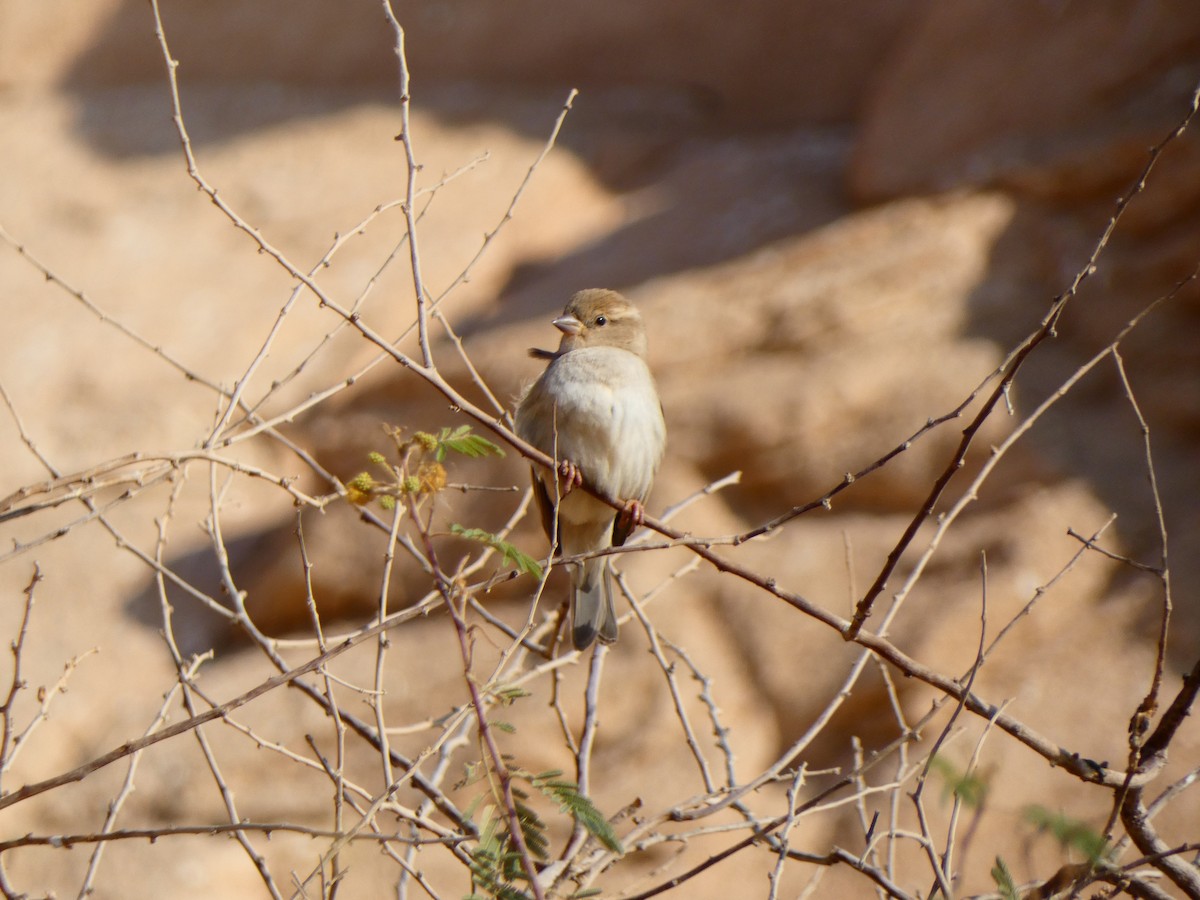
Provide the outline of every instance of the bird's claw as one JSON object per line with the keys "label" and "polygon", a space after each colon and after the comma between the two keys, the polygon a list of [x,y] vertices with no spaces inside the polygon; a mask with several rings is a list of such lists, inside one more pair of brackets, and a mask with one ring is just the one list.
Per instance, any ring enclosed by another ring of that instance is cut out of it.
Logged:
{"label": "bird's claw", "polygon": [[646,510],[640,500],[632,499],[626,502],[622,510],[617,514],[623,531],[628,534],[643,524]]}
{"label": "bird's claw", "polygon": [[564,496],[576,488],[582,486],[583,480],[582,472],[574,463],[569,460],[563,460],[559,462],[557,469],[561,484],[561,491]]}

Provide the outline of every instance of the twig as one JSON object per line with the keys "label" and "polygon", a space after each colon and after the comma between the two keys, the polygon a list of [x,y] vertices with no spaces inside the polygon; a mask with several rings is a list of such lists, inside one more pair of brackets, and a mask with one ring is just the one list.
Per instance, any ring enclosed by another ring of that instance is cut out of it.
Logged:
{"label": "twig", "polygon": [[1143,744],[1140,762],[1143,770],[1162,760],[1178,729],[1189,714],[1200,689],[1200,658],[1184,677],[1182,687],[1164,713],[1157,726]]}
{"label": "twig", "polygon": [[125,757],[225,716],[230,712],[281,686],[292,683],[304,675],[317,670],[326,663],[360,643],[395,625],[395,620],[390,620],[371,627],[333,647],[329,650],[293,668],[269,678],[247,691],[222,704],[138,739],[131,740],[69,771],[45,780],[29,784],[0,797],[0,810],[4,809],[47,791],[82,780],[91,774]]}
{"label": "twig", "polygon": [[[394,781],[384,708],[385,684],[385,664],[389,642],[386,632],[380,632],[376,644],[373,693],[371,704],[375,717],[376,731],[380,739],[379,753],[384,783],[390,785]],[[387,606],[399,529],[405,515],[405,505],[394,504],[391,529],[384,558],[377,611],[377,622],[383,622],[387,617]]]}
{"label": "twig", "polygon": [[702,685],[699,698],[708,711],[717,745],[721,751],[725,761],[726,788],[732,790],[736,782],[735,763],[735,754],[729,742],[730,728],[724,725],[712,690],[713,680],[703,673],[683,648],[664,638],[663,641],[669,649],[681,659],[691,672],[693,678]]}
{"label": "twig", "polygon": [[406,198],[401,207],[406,220],[410,266],[416,307],[418,334],[422,363],[426,367],[433,367],[433,356],[429,337],[427,293],[424,284],[421,259],[418,242],[416,216],[414,207],[417,191],[416,180],[421,168],[417,163],[412,139],[410,117],[411,94],[410,77],[405,48],[405,32],[394,12],[390,0],[382,0],[384,13],[395,34],[396,41],[394,49],[398,60],[399,72],[399,105],[401,129],[397,139],[403,146],[406,164]]}
{"label": "twig", "polygon": [[1151,825],[1141,799],[1142,788],[1131,788],[1125,798],[1121,812],[1121,820],[1131,838],[1140,851],[1147,856],[1150,864],[1163,873],[1192,900],[1200,899],[1200,869],[1185,860],[1179,859],[1175,852],[1159,837]]}
{"label": "twig", "polygon": [[[1159,532],[1160,560],[1155,572],[1162,586],[1162,610],[1156,647],[1155,665],[1149,690],[1131,720],[1129,727],[1131,752],[1136,753],[1142,736],[1148,730],[1151,718],[1158,708],[1158,696],[1162,683],[1166,657],[1166,649],[1173,604],[1172,600],[1166,519],[1153,458],[1150,429],[1135,397],[1120,351],[1114,347],[1113,358],[1127,399],[1138,420],[1143,440],[1146,471]],[[1130,769],[1136,763],[1131,760]]]}
{"label": "twig", "polygon": [[[467,625],[458,606],[454,588],[441,572],[435,549],[427,529],[421,528],[420,532],[427,556],[434,567],[437,587],[452,621],[459,644],[463,677],[469,693],[480,739],[488,754],[490,771],[494,773],[499,783],[500,795],[498,799],[508,826],[510,839],[518,855],[535,900],[546,900],[533,858],[525,839],[512,787],[513,777],[505,758],[499,748],[488,719],[486,702],[472,673],[472,647]],[[410,494],[406,496],[409,505],[409,513],[414,523],[418,521],[414,498]]]}
{"label": "twig", "polygon": [[656,629],[646,616],[637,599],[628,588],[622,576],[618,576],[617,581],[622,593],[631,605],[647,636],[651,651],[665,679],[677,720],[679,721],[687,746],[698,768],[705,791],[711,794],[717,790],[710,768],[697,739],[684,705],[675,676],[674,665],[668,662],[662,651]]}
{"label": "twig", "polygon": [[15,734],[15,727],[13,719],[14,703],[19,693],[28,687],[22,676],[22,659],[25,648],[32,611],[35,602],[36,588],[43,578],[40,566],[35,562],[30,580],[24,591],[25,598],[19,627],[10,647],[13,657],[13,669],[8,693],[0,709],[0,785],[3,776],[11,766],[18,752],[22,739],[20,735]]}
{"label": "twig", "polygon": [[[861,739],[856,735],[851,735],[851,746],[854,764],[853,791],[852,797],[854,804],[854,809],[864,836],[864,849],[859,858],[868,864],[877,868],[878,862],[875,846],[875,836],[879,818],[878,810],[868,818],[866,802],[871,793],[863,771],[865,757]],[[876,885],[876,893],[882,898],[882,890]],[[898,791],[890,791],[891,796],[895,796]]]}
{"label": "twig", "polygon": [[[321,667],[320,672],[323,678],[326,701],[334,729],[335,761],[330,767],[321,756],[322,765],[333,785],[333,814],[334,828],[340,835],[345,827],[346,785],[345,771],[346,755],[346,730],[334,692],[334,679],[326,667]],[[320,653],[327,652],[328,647],[317,608],[312,581],[312,564],[308,554],[303,527],[303,508],[296,508],[296,535],[304,572],[306,605],[310,614]],[[330,891],[332,900],[342,872],[340,855],[335,854],[330,858],[331,881],[335,887]],[[381,741],[386,739],[386,733],[380,733]]]}
{"label": "twig", "polygon": [[1188,128],[1200,105],[1200,87],[1193,93],[1190,109],[1174,129],[1150,150],[1149,157],[1142,171],[1132,187],[1118,199],[1115,210],[1083,267],[1079,269],[1068,288],[1056,298],[1039,326],[1016,348],[1002,367],[999,382],[966,429],[950,463],[935,482],[928,496],[891,552],[879,574],[858,605],[846,635],[847,640],[855,637],[870,614],[874,601],[885,588],[901,557],[915,537],[919,528],[930,515],[952,478],[961,468],[978,432],[999,401],[1007,396],[1010,386],[1026,360],[1044,341],[1056,335],[1057,324],[1066,306],[1075,296],[1086,279],[1096,272],[1099,259],[1130,202],[1144,190],[1148,179],[1164,149]]}
{"label": "twig", "polygon": [[[276,475],[256,466],[227,458],[208,450],[196,450],[165,454],[136,452],[106,461],[82,471],[37,484],[24,486],[16,492],[0,500],[0,522],[20,517],[69,502],[91,497],[102,491],[125,485],[145,486],[170,476],[187,462],[204,461],[243,475],[268,482],[286,491],[298,502],[319,509],[327,505],[328,498],[317,499],[295,488],[294,479]],[[45,500],[34,503],[23,502],[35,496],[48,496]]]}
{"label": "twig", "polygon": [[493,229],[485,234],[480,248],[459,274],[447,287],[437,299],[434,304],[438,306],[447,295],[460,285],[470,280],[472,270],[507,223],[513,219],[516,207],[539,167],[554,147],[564,122],[579,92],[572,87],[541,151],[528,169],[524,178],[514,194],[501,219]]}
{"label": "twig", "polygon": [[[123,829],[90,833],[47,835],[28,834],[18,838],[0,841],[0,852],[30,846],[44,846],[56,848],[67,848],[82,844],[102,844],[128,840],[146,840],[152,843],[162,837],[185,836],[214,836],[242,831],[260,832],[269,837],[274,832],[299,834],[314,837],[341,837],[339,831],[289,822],[255,822],[247,820],[242,822],[205,825],[172,825],[141,829]],[[370,842],[391,842],[422,845],[450,845],[469,839],[464,835],[442,838],[414,839],[406,835],[394,833],[389,834],[368,832],[355,835],[351,840]]]}
{"label": "twig", "polygon": [[782,876],[784,863],[788,856],[789,850],[789,842],[791,831],[796,821],[796,805],[798,793],[804,782],[805,771],[801,767],[796,773],[788,789],[787,796],[787,818],[777,838],[779,852],[774,866],[769,874],[769,888],[767,900],[777,900]]}
{"label": "twig", "polygon": [[[131,756],[124,781],[116,797],[109,803],[105,820],[100,830],[100,836],[116,832],[115,824],[125,801],[134,789],[134,781],[142,753],[136,753]],[[93,892],[93,883],[107,842],[97,838],[95,847],[89,859],[88,866],[78,894],[81,899]],[[167,720],[169,710],[182,686],[181,680],[168,692],[154,718],[145,733],[150,734]],[[194,676],[200,665],[210,657],[196,657],[185,676],[190,679]],[[62,846],[70,846],[71,841],[63,839]]]}
{"label": "twig", "polygon": [[225,393],[221,387],[173,357],[165,350],[106,312],[83,291],[73,286],[14,237],[0,223],[0,239],[6,243],[39,272],[47,282],[52,283],[78,301],[101,322],[111,326],[182,374],[188,380],[204,386],[217,393]]}
{"label": "twig", "polygon": [[[928,842],[927,847],[932,854],[932,837],[927,828],[923,803],[924,789],[932,763],[950,734],[955,722],[961,713],[964,706],[961,701],[955,707],[946,723],[935,740],[918,780],[912,799],[917,811],[923,834]],[[953,896],[950,883],[953,878],[952,851],[958,810],[961,799],[956,792],[947,839],[946,848],[941,860],[931,856],[931,864],[937,882],[928,894],[931,898],[940,890],[945,900],[952,900]],[[970,689],[983,663],[986,642],[988,573],[986,553],[981,553],[980,560],[981,589],[980,594],[980,633],[976,657],[966,679],[966,691]]]}
{"label": "twig", "polygon": [[[584,698],[584,722],[575,755],[576,765],[576,782],[580,795],[589,796],[591,787],[591,762],[598,725],[599,694],[604,661],[608,651],[606,645],[599,643],[593,648]],[[559,857],[562,875],[567,875],[571,865],[587,842],[589,832],[576,820],[571,835]]]}

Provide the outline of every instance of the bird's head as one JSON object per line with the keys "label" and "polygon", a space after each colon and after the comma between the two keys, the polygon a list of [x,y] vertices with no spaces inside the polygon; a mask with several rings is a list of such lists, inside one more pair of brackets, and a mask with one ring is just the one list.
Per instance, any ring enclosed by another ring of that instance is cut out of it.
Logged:
{"label": "bird's head", "polygon": [[636,307],[617,292],[604,289],[589,289],[575,293],[560,316],[552,322],[563,334],[557,354],[585,347],[609,346],[627,350],[641,357],[645,357],[647,346],[644,324]]}

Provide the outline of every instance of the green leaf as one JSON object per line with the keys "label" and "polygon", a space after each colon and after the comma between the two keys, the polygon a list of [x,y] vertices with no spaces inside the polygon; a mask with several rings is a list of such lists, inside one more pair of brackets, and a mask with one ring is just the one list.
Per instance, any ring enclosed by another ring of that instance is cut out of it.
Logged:
{"label": "green leaf", "polygon": [[490,721],[489,726],[506,734],[516,734],[516,727],[511,723],[503,721]]}
{"label": "green leaf", "polygon": [[498,688],[492,691],[492,695],[502,706],[510,706],[517,700],[531,695],[530,692],[520,687],[512,686]]}
{"label": "green leaf", "polygon": [[952,793],[967,807],[978,808],[986,798],[989,787],[989,783],[975,772],[967,773],[961,772],[950,762],[940,755],[935,755],[931,760],[931,768],[939,773],[945,782],[945,797]]}
{"label": "green leaf", "polygon": [[443,461],[448,450],[473,458],[477,458],[492,455],[503,457],[505,453],[501,447],[484,437],[473,434],[471,425],[462,425],[455,429],[443,428],[437,437],[437,442],[435,454],[437,461]]}
{"label": "green leaf", "polygon": [[1074,849],[1084,854],[1089,861],[1094,864],[1100,861],[1108,851],[1108,845],[1103,836],[1083,822],[1069,817],[1062,813],[1055,813],[1039,805],[1032,805],[1025,808],[1024,817],[1040,831],[1051,833],[1064,849]]}
{"label": "green leaf", "polygon": [[[512,770],[513,778],[534,789],[527,792],[513,783],[511,789],[521,840],[532,857],[544,861],[549,859],[550,844],[547,824],[528,801],[534,791],[556,802],[561,810],[570,814],[606,847],[617,854],[624,851],[612,828],[589,799],[580,793],[576,784],[561,778],[561,770],[550,770],[536,776],[514,764]],[[523,887],[529,880],[507,818],[500,815],[496,805],[488,804],[481,809],[479,834],[469,858],[472,893],[463,900],[529,900]],[[570,895],[578,900],[600,895],[597,889],[586,889]],[[491,723],[497,727],[502,723]]]}
{"label": "green leaf", "polygon": [[996,856],[995,864],[991,870],[991,875],[1003,900],[1020,900],[1019,892],[1008,866],[1000,856]]}
{"label": "green leaf", "polygon": [[482,823],[478,840],[475,847],[471,852],[469,865],[473,882],[472,887],[481,889],[484,893],[473,893],[467,896],[487,900],[530,900],[529,895],[515,885],[514,881],[526,881],[519,854],[512,850],[510,837],[497,814],[495,806],[489,805],[482,810]]}
{"label": "green leaf", "polygon": [[579,792],[578,786],[573,782],[554,778],[546,779],[534,779],[534,785],[544,794],[557,802],[561,810],[570,814],[593,836],[613,853],[624,854],[623,846],[610,824],[589,798]]}
{"label": "green leaf", "polygon": [[514,805],[521,828],[522,836],[530,853],[540,860],[547,860],[549,848],[549,841],[545,834],[546,826],[544,822],[531,807],[517,800]]}
{"label": "green leaf", "polygon": [[[460,790],[479,781],[487,772],[486,768],[479,762],[468,761],[464,763],[464,774],[461,780],[454,785],[454,790]],[[468,817],[472,817],[483,796],[473,801],[464,814]]]}
{"label": "green leaf", "polygon": [[502,554],[505,563],[511,565],[520,572],[527,574],[536,579],[542,579],[542,568],[536,560],[521,551],[512,544],[503,540],[494,534],[478,528],[466,528],[456,523],[450,526],[451,533],[464,538],[485,544]]}

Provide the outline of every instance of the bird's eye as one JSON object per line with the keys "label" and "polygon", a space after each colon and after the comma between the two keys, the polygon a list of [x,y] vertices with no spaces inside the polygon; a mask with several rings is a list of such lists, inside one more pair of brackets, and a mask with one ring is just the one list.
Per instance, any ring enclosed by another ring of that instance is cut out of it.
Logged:
{"label": "bird's eye", "polygon": [[601,327],[607,324],[607,318],[603,315],[598,315],[595,320],[595,326]]}

